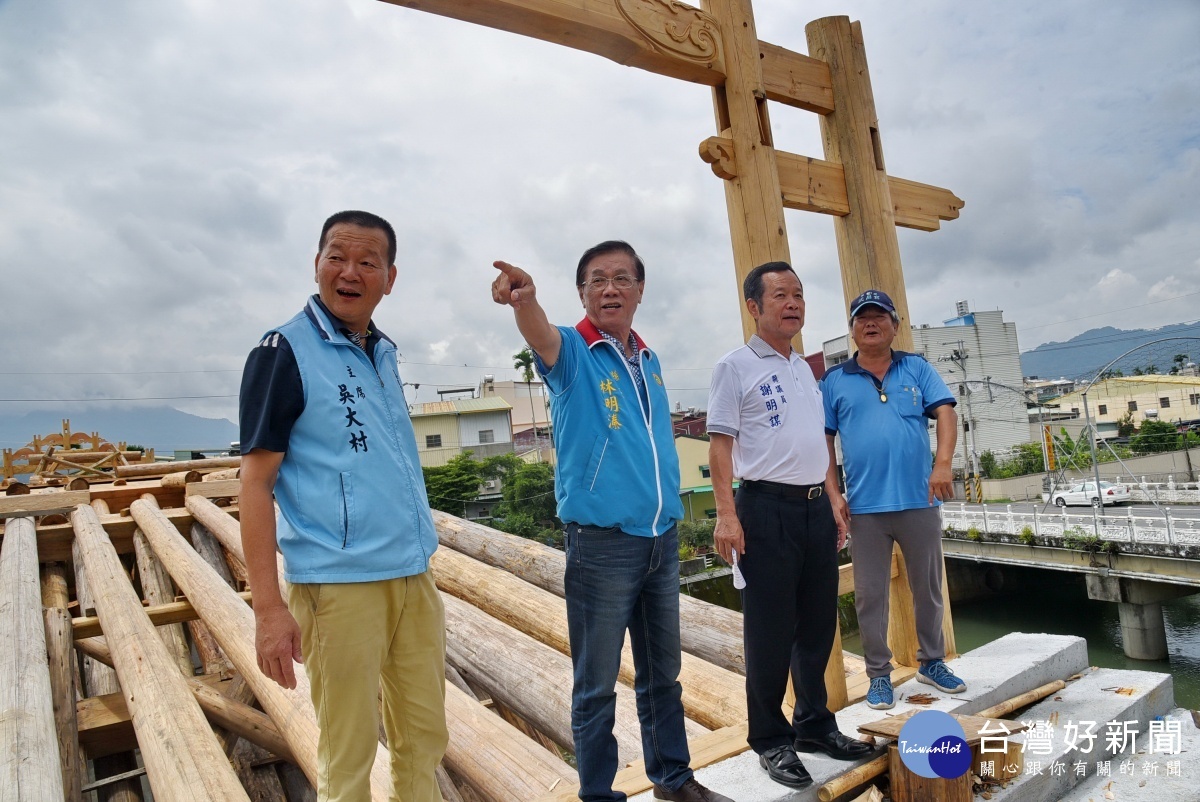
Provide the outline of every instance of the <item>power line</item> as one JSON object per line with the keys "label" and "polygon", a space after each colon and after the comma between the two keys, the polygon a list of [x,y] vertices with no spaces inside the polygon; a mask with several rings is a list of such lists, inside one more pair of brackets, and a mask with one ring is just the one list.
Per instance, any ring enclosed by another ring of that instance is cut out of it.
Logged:
{"label": "power line", "polygon": [[73,399],[51,398],[17,399],[0,399],[0,403],[69,403],[92,402],[165,400],[184,400],[226,398],[238,398],[236,394],[231,395],[201,395],[154,397],[126,397],[104,398],[79,398]]}

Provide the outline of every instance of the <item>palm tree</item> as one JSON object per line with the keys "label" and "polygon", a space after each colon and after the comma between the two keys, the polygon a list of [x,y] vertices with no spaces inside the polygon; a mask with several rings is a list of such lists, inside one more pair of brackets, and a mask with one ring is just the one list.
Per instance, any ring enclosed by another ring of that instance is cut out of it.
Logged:
{"label": "palm tree", "polygon": [[514,367],[521,371],[522,378],[527,385],[530,400],[531,422],[533,428],[535,448],[537,441],[537,429],[536,414],[532,391],[532,383],[534,376],[534,370],[535,356],[529,347],[525,346],[522,350],[513,355]]}

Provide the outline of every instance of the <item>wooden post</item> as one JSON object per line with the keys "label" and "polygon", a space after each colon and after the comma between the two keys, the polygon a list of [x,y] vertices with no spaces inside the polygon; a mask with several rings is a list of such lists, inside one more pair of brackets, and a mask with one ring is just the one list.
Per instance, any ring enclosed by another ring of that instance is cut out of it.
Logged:
{"label": "wooden post", "polygon": [[[733,250],[736,287],[735,297],[741,300],[741,285],[747,274],[757,265],[771,261],[790,261],[779,175],[768,114],[767,98],[760,61],[760,49],[750,0],[702,0],[701,6],[718,23],[724,48],[725,82],[712,90],[717,128],[721,135],[732,139],[736,156],[734,173],[724,183]],[[755,332],[755,325],[744,304],[739,302],[744,341]],[[798,333],[793,342],[797,351],[803,353],[801,339]]]}
{"label": "wooden post", "polygon": [[[439,588],[466,601],[515,628],[565,654],[570,653],[565,606],[562,600],[499,569],[493,568],[449,549],[440,549],[432,556],[430,567]],[[744,678],[684,652],[679,680],[683,689],[683,703],[687,716],[712,730],[743,723],[746,718]],[[620,676],[623,683],[633,685],[634,668],[630,649],[627,642],[622,653]]]}
{"label": "wooden post", "polygon": [[77,673],[74,658],[72,621],[68,609],[69,599],[66,572],[62,563],[47,563],[42,569],[42,600],[55,720],[62,770],[65,802],[81,802],[82,770],[86,768],[80,753],[76,714]]}
{"label": "wooden post", "polygon": [[[249,800],[171,657],[156,635],[94,510],[83,505],[72,512],[72,521],[83,562],[97,593],[97,609],[138,735],[141,752],[155,797],[164,800],[189,798],[200,795],[210,799]],[[133,502],[149,507],[146,501]]]}
{"label": "wooden post", "polygon": [[[160,605],[175,601],[175,592],[169,576],[152,551],[142,532],[135,529],[133,536],[134,549],[139,579],[144,600],[151,605]],[[156,628],[170,656],[183,676],[190,677],[195,673],[191,658],[190,651],[184,636],[182,624],[168,624]]]}
{"label": "wooden post", "polygon": [[178,488],[184,488],[188,483],[201,481],[202,475],[199,471],[193,470],[185,470],[167,474],[161,478],[161,483],[163,487]]}
{"label": "wooden post", "polygon": [[842,656],[843,650],[840,629],[840,621],[835,626],[834,638],[829,660],[827,664],[824,676],[828,699],[827,706],[831,712],[836,712],[847,706],[848,698],[845,669]]}
{"label": "wooden post", "polygon": [[449,767],[488,800],[534,800],[562,783],[578,784],[578,774],[565,763],[531,741],[506,722],[469,697],[452,684],[446,683],[446,716],[450,736],[445,761]]}
{"label": "wooden post", "polygon": [[[198,620],[187,623],[205,674],[232,675],[234,668],[203,621]],[[192,543],[198,553],[214,570],[229,587],[234,588],[233,579],[224,557],[224,553],[208,531],[202,526],[194,523],[190,531]],[[252,693],[247,691],[248,695],[252,697]]]}
{"label": "wooden post", "polygon": [[973,802],[973,794],[971,784],[971,775],[969,771],[956,779],[930,778],[921,777],[908,769],[901,760],[898,747],[893,744],[888,748],[888,767],[890,782],[890,796],[894,802]]}
{"label": "wooden post", "polygon": [[194,470],[199,471],[225,468],[240,467],[241,456],[214,458],[168,462],[161,462],[115,467],[115,475],[120,478],[135,478],[160,477],[177,472]]}
{"label": "wooden post", "polygon": [[[504,624],[454,596],[443,593],[447,632],[447,659],[461,674],[479,686],[489,696],[514,710],[561,746],[574,749],[570,718],[572,667],[569,657]],[[641,733],[632,689],[618,684],[615,735],[618,745],[618,760],[623,765],[642,756]]]}
{"label": "wooden post", "polygon": [[[95,697],[120,692],[120,686],[115,671],[107,665],[84,653],[81,660],[81,670],[85,695]],[[77,599],[81,615],[94,615],[95,605],[90,578],[80,552],[78,540],[72,542],[72,550]],[[132,752],[104,756],[93,760],[94,775],[98,779],[123,774],[137,767]],[[142,798],[140,782],[134,781],[122,781],[105,786],[98,792],[101,802],[136,802]],[[99,514],[108,514],[108,503],[103,499],[94,499],[91,503],[91,508]]]}
{"label": "wooden post", "polygon": [[916,629],[915,614],[905,561],[898,545],[893,546],[893,560],[897,570],[890,583],[889,604],[888,644],[893,654],[893,662],[898,665],[914,667],[918,665],[917,658],[918,643]]}
{"label": "wooden post", "polygon": [[4,789],[5,798],[20,802],[63,799],[63,769],[59,750],[39,586],[36,530],[33,518],[14,518],[5,522],[3,544],[0,550],[0,788]]}
{"label": "wooden post", "polygon": [[202,476],[202,481],[218,481],[236,479],[240,477],[240,468],[228,468],[207,473]]}
{"label": "wooden post", "polygon": [[[539,543],[502,532],[434,510],[433,515],[441,544],[486,564],[503,570],[559,597],[564,597],[563,578],[565,567],[564,553]],[[686,595],[680,595],[681,639],[683,650],[716,666],[744,675],[745,671],[742,637],[742,614]],[[187,507],[197,515],[189,498]]]}
{"label": "wooden post", "polygon": [[810,55],[825,62],[829,66],[834,110],[820,117],[826,160],[843,165],[849,213],[834,220],[847,311],[851,300],[866,289],[881,289],[893,299],[900,322],[895,344],[897,349],[912,350],[912,339],[892,199],[884,163],[882,146],[860,24],[842,16],[817,19],[805,26]]}

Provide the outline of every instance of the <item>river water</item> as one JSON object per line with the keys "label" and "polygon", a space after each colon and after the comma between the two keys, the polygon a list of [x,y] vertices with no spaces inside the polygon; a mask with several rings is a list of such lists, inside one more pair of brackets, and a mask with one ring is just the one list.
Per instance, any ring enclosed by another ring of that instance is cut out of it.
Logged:
{"label": "river water", "polygon": [[[1043,572],[1031,569],[1026,581],[1011,581],[1019,589],[976,600],[953,602],[952,607],[958,652],[962,653],[978,647],[1011,632],[1044,633],[1081,636],[1087,640],[1090,663],[1095,666],[1160,672],[1173,674],[1176,705],[1200,710],[1200,594],[1163,603],[1169,654],[1168,661],[1144,661],[1128,658],[1122,653],[1117,604],[1088,599],[1082,575],[1059,572]],[[740,609],[740,600],[729,576],[701,582],[695,582],[681,589],[699,598],[733,609]],[[843,619],[843,646],[849,651],[861,654],[861,645],[852,622]]]}

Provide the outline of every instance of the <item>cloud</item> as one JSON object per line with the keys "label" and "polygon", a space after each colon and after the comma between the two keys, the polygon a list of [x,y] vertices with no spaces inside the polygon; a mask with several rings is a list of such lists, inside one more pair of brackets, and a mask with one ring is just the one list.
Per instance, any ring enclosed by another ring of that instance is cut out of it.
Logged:
{"label": "cloud", "polygon": [[[371,0],[272,0],[235,6],[210,0],[164,3],[9,0],[0,9],[0,310],[14,346],[0,350],[6,397],[235,396],[243,357],[264,331],[290,317],[313,290],[312,261],[319,224],[334,210],[366,207],[392,220],[400,239],[398,290],[379,307],[377,324],[399,343],[420,400],[431,400],[436,386],[476,384],[485,372],[512,379],[511,356],[522,346],[509,311],[490,302],[491,261],[501,257],[531,269],[553,320],[572,325],[582,312],[571,279],[580,252],[604,238],[625,238],[645,257],[650,275],[635,325],[663,358],[673,401],[703,406],[710,365],[741,339],[724,184],[696,156],[697,143],[716,132],[710,89],[623,67],[593,55]],[[966,201],[961,217],[934,233],[898,232],[913,321],[940,322],[962,298],[979,308],[1003,308],[1027,347],[1103,324],[1130,327],[1194,318],[1194,298],[1167,300],[1195,284],[1200,237],[1200,60],[1193,43],[1200,7],[1188,2],[1161,3],[1152,16],[1124,3],[988,4],[756,0],[759,37],[806,53],[804,25],[818,17],[845,13],[862,23],[888,173],[949,188]],[[807,288],[806,349],[845,332],[845,308],[831,218],[791,211],[786,216],[792,258]],[[815,115],[770,105],[776,146],[803,155],[824,155]],[[229,397],[173,401],[191,413],[236,417],[236,399]],[[1107,317],[1076,320],[1078,308],[1107,312]],[[1153,42],[1153,59],[1127,42]]]}

